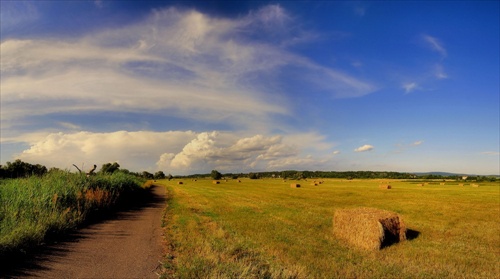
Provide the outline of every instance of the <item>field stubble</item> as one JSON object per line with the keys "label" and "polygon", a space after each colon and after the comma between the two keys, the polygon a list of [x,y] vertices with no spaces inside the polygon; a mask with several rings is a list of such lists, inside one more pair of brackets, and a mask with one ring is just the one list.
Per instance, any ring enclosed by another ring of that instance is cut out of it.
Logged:
{"label": "field stubble", "polygon": [[[214,184],[209,180],[186,182],[182,185],[172,181],[159,181],[166,185],[171,197],[166,212],[165,229],[169,252],[165,265],[167,270],[163,277],[184,278],[399,278],[498,278],[500,274],[498,259],[500,255],[500,226],[498,222],[500,190],[498,183],[483,183],[480,188],[462,187],[455,185],[428,185],[420,187],[413,183],[401,181],[390,181],[392,190],[379,189],[379,180],[362,180],[356,181],[328,180],[318,186],[306,184],[300,188],[290,188],[289,183],[276,179],[247,180],[243,178],[241,184],[236,180]],[[396,244],[375,252],[363,251],[348,246],[333,236],[332,227],[332,217],[337,208],[372,207],[393,211],[401,215],[411,233],[410,240]]]}

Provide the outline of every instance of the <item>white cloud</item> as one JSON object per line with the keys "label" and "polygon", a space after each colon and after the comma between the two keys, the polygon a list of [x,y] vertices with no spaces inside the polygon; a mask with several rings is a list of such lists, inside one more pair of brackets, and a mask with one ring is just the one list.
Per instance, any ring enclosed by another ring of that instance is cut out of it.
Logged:
{"label": "white cloud", "polygon": [[301,147],[287,144],[284,136],[269,136],[257,135],[241,138],[234,134],[218,132],[203,132],[184,146],[181,151],[175,154],[163,154],[157,164],[158,168],[172,169],[181,172],[206,172],[212,169],[216,169],[220,171],[247,171],[250,169],[265,170],[271,167],[278,167],[282,164],[286,164],[290,160],[299,160]]}
{"label": "white cloud", "polygon": [[499,156],[500,154],[500,152],[491,151],[487,151],[485,152],[481,152],[481,154],[486,155],[495,156]]}
{"label": "white cloud", "polygon": [[[81,113],[98,111],[141,112],[146,110],[151,113],[215,123],[225,122],[236,127],[248,128],[259,123],[268,123],[273,115],[291,115],[289,101],[276,88],[282,81],[272,77],[269,73],[288,68],[301,69],[296,78],[302,77],[312,90],[325,90],[337,97],[359,97],[375,91],[374,86],[355,77],[334,69],[323,67],[282,47],[284,43],[303,35],[283,32],[294,19],[279,5],[265,7],[258,11],[236,19],[214,18],[193,10],[180,10],[174,9],[156,10],[144,21],[120,28],[104,30],[71,40],[41,39],[5,40],[1,42],[2,106],[2,127],[13,127],[16,120],[56,113]],[[280,29],[280,43],[269,39],[261,40],[259,36],[272,35],[274,27]],[[265,24],[266,28],[256,32],[254,24]]]}
{"label": "white cloud", "polygon": [[445,73],[444,68],[441,64],[436,64],[435,67],[435,74],[434,74],[437,79],[447,79],[448,77],[449,76]]}
{"label": "white cloud", "polygon": [[[217,131],[196,133],[191,131],[176,131],[162,132],[140,131],[132,132],[124,131],[103,133],[85,132],[33,134],[25,136],[29,147],[12,159],[20,159],[27,162],[39,163],[50,167],[71,168],[72,164],[89,166],[95,164],[100,165],[110,162],[117,162],[124,168],[135,171],[147,170],[152,171],[160,170],[175,174],[206,173],[214,169],[225,172],[257,171],[283,169],[294,167],[298,169],[311,169],[319,167],[328,160],[328,156],[324,156],[323,149],[329,146],[319,135],[312,133],[285,135],[247,135]],[[311,142],[319,144],[317,149],[312,149],[308,146]],[[296,139],[303,139],[297,143]]]}
{"label": "white cloud", "polygon": [[427,35],[423,34],[422,37],[424,41],[427,45],[429,47],[434,51],[439,53],[443,58],[447,56],[447,51],[444,47],[442,43],[437,38]]}
{"label": "white cloud", "polygon": [[307,138],[312,136],[310,134],[283,136],[271,136],[257,135],[241,138],[235,134],[224,133],[220,132],[203,132],[184,146],[181,151],[175,154],[165,154],[161,155],[157,163],[158,168],[171,169],[180,172],[206,172],[212,169],[228,172],[235,171],[263,170],[278,169],[293,166],[305,168],[311,164],[320,163],[311,157],[301,155],[301,151],[305,149],[305,143],[295,144],[288,143],[297,137]]}
{"label": "white cloud", "polygon": [[122,167],[131,169],[144,170],[144,165],[149,166],[154,166],[159,154],[175,152],[183,147],[189,141],[196,136],[194,132],[188,131],[155,132],[141,131],[135,132],[117,131],[118,132],[100,133],[85,132],[67,133],[56,133],[33,135],[27,138],[30,147],[16,157],[22,160],[29,162],[36,162],[51,167],[70,168],[72,164],[80,165],[82,164],[89,165],[98,164],[98,165],[110,162],[119,162]]}
{"label": "white cloud", "polygon": [[407,94],[408,93],[409,93],[417,89],[418,88],[418,84],[415,82],[412,82],[408,83],[404,83],[402,86]]}
{"label": "white cloud", "polygon": [[424,141],[420,140],[418,141],[416,141],[411,144],[411,146],[417,146],[421,145]]}
{"label": "white cloud", "polygon": [[356,152],[363,152],[370,151],[374,149],[374,146],[370,145],[364,145],[360,147],[359,147],[354,150]]}
{"label": "white cloud", "polygon": [[332,155],[336,155],[340,154],[340,151],[338,150],[336,150],[332,152]]}

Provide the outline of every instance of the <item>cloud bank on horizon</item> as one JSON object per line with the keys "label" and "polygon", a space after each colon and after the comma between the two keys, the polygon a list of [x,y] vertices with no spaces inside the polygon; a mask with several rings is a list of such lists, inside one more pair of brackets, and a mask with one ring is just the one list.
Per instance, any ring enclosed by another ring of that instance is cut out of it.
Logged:
{"label": "cloud bank on horizon", "polygon": [[[457,39],[442,31],[429,34],[424,26],[401,38],[397,47],[407,47],[391,53],[377,42],[384,41],[385,31],[376,39],[367,37],[377,17],[371,18],[371,7],[353,6],[347,2],[329,4],[315,12],[301,12],[300,3],[281,3],[249,2],[248,6],[224,3],[219,13],[195,1],[190,7],[164,2],[149,2],[143,7],[129,7],[112,2],[81,2],[77,4],[54,2],[21,1],[17,2],[2,2],[1,77],[1,163],[18,158],[30,162],[65,168],[75,164],[118,162],[125,168],[133,170],[163,171],[176,174],[206,173],[213,169],[225,172],[237,172],[290,169],[327,170],[381,170],[414,171],[440,170],[481,173],[498,173],[498,162],[491,154],[498,153],[498,104],[497,85],[491,79],[492,73],[484,73],[485,82],[473,87],[475,80],[467,80],[466,60],[452,45]],[[53,12],[71,12],[80,9],[81,18],[50,19]],[[327,11],[351,13],[346,22],[333,22]],[[451,129],[471,130],[480,135],[470,144],[471,136]],[[490,55],[499,48],[497,39],[490,48]],[[469,115],[452,116],[465,107]],[[362,19],[366,30],[353,28]],[[485,15],[469,11],[472,19]],[[389,30],[396,38],[403,30]],[[414,53],[415,58],[405,57],[406,52]],[[493,62],[483,71],[495,69]],[[456,157],[463,158],[463,164],[457,164]],[[478,59],[482,67],[489,62]],[[111,13],[120,15],[113,20]],[[473,158],[474,164],[464,162]]]}

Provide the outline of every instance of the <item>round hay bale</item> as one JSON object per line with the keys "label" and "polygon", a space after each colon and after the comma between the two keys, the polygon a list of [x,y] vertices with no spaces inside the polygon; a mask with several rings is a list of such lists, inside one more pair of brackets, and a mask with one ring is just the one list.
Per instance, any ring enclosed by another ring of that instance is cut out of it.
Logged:
{"label": "round hay bale", "polygon": [[293,188],[300,188],[300,184],[290,184],[290,187]]}
{"label": "round hay bale", "polygon": [[379,185],[379,188],[384,189],[391,189],[392,188],[391,185],[386,184],[383,184]]}
{"label": "round hay bale", "polygon": [[340,209],[335,211],[333,219],[333,232],[336,237],[345,241],[349,244],[355,247],[368,250],[377,250],[394,243],[406,240],[406,227],[400,216],[394,212],[373,208],[354,208],[352,209]]}
{"label": "round hay bale", "polygon": [[479,184],[471,184],[472,187],[479,187]]}
{"label": "round hay bale", "polygon": [[181,181],[180,181],[176,184],[181,185],[184,183]]}
{"label": "round hay bale", "polygon": [[216,180],[212,181],[213,184],[220,184],[220,182]]}

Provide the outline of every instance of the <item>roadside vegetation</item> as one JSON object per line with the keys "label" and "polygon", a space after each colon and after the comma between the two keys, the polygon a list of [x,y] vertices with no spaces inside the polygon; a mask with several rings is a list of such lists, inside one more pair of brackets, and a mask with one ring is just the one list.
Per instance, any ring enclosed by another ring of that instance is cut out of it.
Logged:
{"label": "roadside vegetation", "polygon": [[[211,178],[203,179],[180,179],[156,181],[167,187],[169,199],[164,221],[167,249],[164,278],[498,278],[500,271],[498,263],[500,239],[498,217],[500,213],[500,182],[481,182],[477,188],[470,183],[443,180],[422,182],[372,179],[368,180],[324,179],[324,183],[314,186],[311,179],[291,182],[280,179],[229,179],[214,185]],[[352,247],[334,237],[332,219],[336,208],[372,207],[392,211],[402,216],[408,229],[408,240],[377,251],[363,251]],[[378,188],[381,183],[392,185],[391,189]],[[291,188],[289,183],[301,183],[301,188]]]}
{"label": "roadside vegetation", "polygon": [[116,170],[112,172],[100,172],[95,175],[89,176],[82,174],[59,170],[53,170],[44,173],[23,178],[5,179],[0,180],[0,259],[16,255],[21,255],[51,238],[72,230],[121,206],[125,206],[144,191],[142,185],[145,180],[139,177]]}

